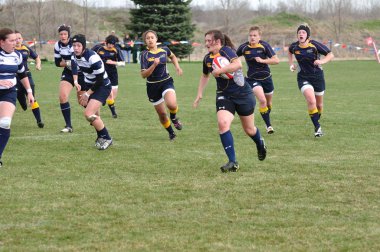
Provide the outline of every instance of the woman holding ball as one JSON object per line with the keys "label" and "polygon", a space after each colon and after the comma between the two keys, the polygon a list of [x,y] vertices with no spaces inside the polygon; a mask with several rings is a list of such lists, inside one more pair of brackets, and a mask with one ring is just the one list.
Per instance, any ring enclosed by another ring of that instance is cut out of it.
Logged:
{"label": "woman holding ball", "polygon": [[[261,136],[259,129],[254,124],[254,117],[255,99],[252,94],[252,90],[242,75],[242,64],[235,51],[234,46],[229,37],[218,30],[211,30],[205,33],[205,45],[208,51],[203,60],[203,73],[199,81],[198,92],[197,96],[193,104],[194,108],[198,107],[199,103],[203,96],[203,92],[210,78],[210,72],[215,78],[217,83],[216,98],[216,105],[218,128],[221,142],[228,158],[228,162],[220,168],[222,172],[236,172],[239,168],[238,162],[236,161],[233,136],[230,130],[231,124],[234,118],[235,112],[239,115],[242,126],[246,134],[255,142],[259,161],[266,159],[266,148],[264,140]],[[227,58],[230,64],[222,67],[213,69],[212,65],[214,58],[220,56]],[[220,74],[234,73],[234,78],[230,79],[225,79]]]}

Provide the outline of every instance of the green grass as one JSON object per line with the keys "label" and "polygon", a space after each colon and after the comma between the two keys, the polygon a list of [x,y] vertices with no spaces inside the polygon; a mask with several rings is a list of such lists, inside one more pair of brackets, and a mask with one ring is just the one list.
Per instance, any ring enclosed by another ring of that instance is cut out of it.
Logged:
{"label": "green grass", "polygon": [[379,28],[380,24],[380,20],[376,19],[374,20],[367,20],[356,22],[353,25],[354,29],[366,29],[372,31],[377,31]]}
{"label": "green grass", "polygon": [[[183,63],[184,77],[174,77],[180,109],[179,116],[185,125],[175,142],[171,143],[146,97],[144,80],[140,77],[138,65],[129,65],[119,69],[120,77],[119,96],[117,100],[118,119],[113,119],[107,106],[102,109],[103,120],[114,140],[114,145],[104,152],[94,148],[95,133],[85,120],[73,94],[71,98],[74,134],[64,135],[58,132],[64,125],[58,102],[58,82],[60,70],[50,64],[44,64],[42,72],[33,72],[37,88],[37,95],[46,127],[42,129],[37,128],[30,110],[24,112],[18,107],[12,123],[12,135],[3,156],[4,166],[0,171],[0,251],[274,251],[380,251],[380,210],[379,169],[380,165],[379,66],[375,61],[337,61],[325,65],[325,73],[327,85],[324,114],[321,122],[326,136],[315,140],[311,122],[307,115],[306,104],[297,87],[295,74],[289,71],[286,62],[272,68],[275,84],[274,107],[271,115],[276,134],[265,137],[268,147],[268,157],[263,163],[258,161],[254,143],[245,136],[237,118],[232,125],[237,156],[241,169],[238,173],[221,174],[218,167],[227,161],[218,136],[215,112],[215,81],[211,79],[199,108],[194,110],[192,106],[201,72],[201,63]],[[256,111],[256,124],[264,132],[263,121]]]}

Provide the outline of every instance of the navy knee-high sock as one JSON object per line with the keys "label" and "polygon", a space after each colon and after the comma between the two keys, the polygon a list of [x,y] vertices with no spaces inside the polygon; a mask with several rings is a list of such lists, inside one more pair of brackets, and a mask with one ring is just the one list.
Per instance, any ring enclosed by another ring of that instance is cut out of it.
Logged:
{"label": "navy knee-high sock", "polygon": [[68,102],[64,103],[61,103],[60,105],[61,107],[61,111],[64,118],[66,125],[64,126],[68,127],[72,127],[71,122],[71,114],[70,103]]}
{"label": "navy knee-high sock", "polygon": [[10,136],[10,129],[8,129],[0,128],[0,159],[1,157],[3,152],[6,146]]}
{"label": "navy knee-high sock", "polygon": [[231,132],[230,130],[222,134],[220,134],[220,137],[223,147],[230,162],[236,162],[233,137]]}

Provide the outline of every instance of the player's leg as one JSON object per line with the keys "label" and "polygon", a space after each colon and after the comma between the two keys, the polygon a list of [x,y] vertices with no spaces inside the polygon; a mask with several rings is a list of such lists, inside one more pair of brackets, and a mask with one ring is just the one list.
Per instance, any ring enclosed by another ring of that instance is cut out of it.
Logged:
{"label": "player's leg", "polygon": [[65,126],[61,131],[61,133],[72,133],[73,129],[72,130],[71,115],[71,109],[69,101],[69,97],[70,93],[73,88],[73,85],[69,82],[65,80],[60,81],[59,94],[59,98],[61,110],[65,122]]}
{"label": "player's leg", "polygon": [[177,116],[178,111],[178,107],[175,90],[173,88],[169,88],[164,91],[163,96],[167,107],[168,107],[170,114],[170,119],[177,130],[182,130],[182,126],[183,127],[181,122]]}
{"label": "player's leg", "polygon": [[[0,166],[1,168],[3,164],[1,158],[4,150],[8,142],[10,135],[10,128],[13,115],[16,108],[15,106],[12,102],[6,101],[2,100],[4,101],[0,101]],[[15,100],[14,98],[14,102],[15,104]]]}

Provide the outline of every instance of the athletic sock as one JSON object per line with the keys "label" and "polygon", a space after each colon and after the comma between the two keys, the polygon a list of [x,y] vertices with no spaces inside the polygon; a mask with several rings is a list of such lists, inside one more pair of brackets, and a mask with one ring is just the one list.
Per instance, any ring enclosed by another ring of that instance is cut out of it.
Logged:
{"label": "athletic sock", "polygon": [[251,138],[255,143],[258,148],[261,147],[262,144],[261,139],[261,134],[258,128],[256,126],[256,134],[252,136],[250,136]]}
{"label": "athletic sock", "polygon": [[174,134],[174,131],[171,125],[171,124],[170,120],[168,120],[164,123],[162,123],[162,125],[169,133],[170,134]]}
{"label": "athletic sock", "polygon": [[266,108],[259,108],[260,113],[266,125],[266,127],[267,127],[271,126],[270,119],[270,109],[269,111],[268,107],[264,107]]}
{"label": "athletic sock", "polygon": [[313,109],[308,111],[309,113],[309,115],[311,119],[315,129],[318,129],[320,126],[319,121],[320,115],[318,113],[318,109],[316,108]]}
{"label": "athletic sock", "polygon": [[230,130],[228,130],[228,131],[222,134],[220,134],[220,138],[224,149],[226,154],[227,155],[230,162],[236,162],[235,152],[234,147],[234,142],[232,134]]}
{"label": "athletic sock", "polygon": [[116,115],[115,102],[114,100],[107,100],[107,103],[111,111],[112,115]]}
{"label": "athletic sock", "polygon": [[102,130],[98,131],[97,132],[98,138],[102,138],[105,139],[110,140],[111,138],[109,134],[107,129],[106,128],[105,126]]}
{"label": "athletic sock", "polygon": [[64,118],[66,125],[64,126],[68,127],[71,127],[72,129],[71,120],[71,114],[70,103],[68,102],[64,103],[61,103],[60,105],[62,114]]}
{"label": "athletic sock", "polygon": [[32,111],[37,122],[37,123],[42,121],[40,111],[39,105],[37,101],[35,101],[32,105]]}
{"label": "athletic sock", "polygon": [[170,119],[172,120],[176,118],[176,114],[178,111],[178,107],[177,105],[176,109],[172,110],[169,110],[170,114]]}
{"label": "athletic sock", "polygon": [[0,128],[0,157],[1,157],[4,150],[6,146],[10,136],[10,129],[8,129]]}

